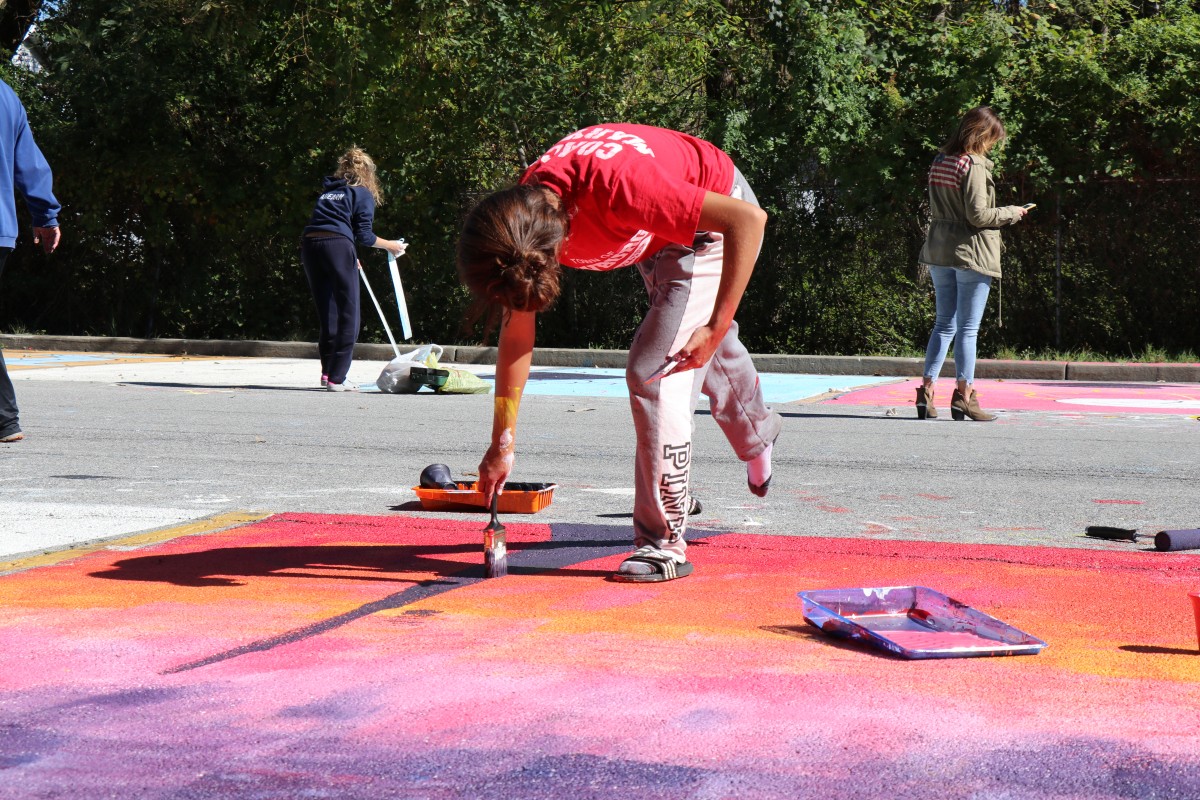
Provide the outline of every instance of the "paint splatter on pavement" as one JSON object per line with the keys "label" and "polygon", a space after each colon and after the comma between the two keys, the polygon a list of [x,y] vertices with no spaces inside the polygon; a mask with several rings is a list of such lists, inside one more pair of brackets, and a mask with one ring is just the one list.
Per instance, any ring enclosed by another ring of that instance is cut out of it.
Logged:
{"label": "paint splatter on pavement", "polygon": [[[124,552],[106,550],[0,578],[0,797],[274,798],[279,797],[563,798],[1200,797],[1200,656],[1187,592],[1200,584],[1200,555],[710,533],[692,544],[693,577],[665,584],[625,585],[606,580],[628,546],[628,527],[507,523],[510,577],[483,581],[479,521],[284,514],[250,525]],[[817,587],[928,585],[1051,643],[1041,655],[912,663],[825,637],[803,622],[796,592]]]}

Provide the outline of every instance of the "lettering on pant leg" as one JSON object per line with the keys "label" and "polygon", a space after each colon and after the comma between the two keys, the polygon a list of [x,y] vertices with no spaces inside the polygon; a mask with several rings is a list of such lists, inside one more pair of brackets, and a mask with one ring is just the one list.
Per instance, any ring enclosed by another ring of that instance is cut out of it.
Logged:
{"label": "lettering on pant leg", "polygon": [[687,493],[690,459],[690,443],[678,446],[672,445],[663,445],[663,471],[660,481],[659,491],[668,529],[670,533],[668,541],[672,543],[678,541],[683,532],[687,515]]}

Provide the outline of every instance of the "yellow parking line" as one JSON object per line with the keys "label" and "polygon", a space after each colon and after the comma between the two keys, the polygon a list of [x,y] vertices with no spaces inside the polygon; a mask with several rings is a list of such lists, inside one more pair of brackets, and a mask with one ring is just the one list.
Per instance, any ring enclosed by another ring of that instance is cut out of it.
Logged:
{"label": "yellow parking line", "polygon": [[[103,351],[65,351],[13,350],[9,349],[4,352],[9,370],[30,370],[113,365],[136,365],[160,363],[199,361],[227,361],[243,359],[239,357],[217,356],[200,356],[192,354],[152,354],[143,356]],[[61,356],[65,359],[49,361],[42,363],[22,363],[26,361],[35,361]],[[72,355],[82,356],[82,360],[69,360]]]}
{"label": "yellow parking line", "polygon": [[7,561],[0,561],[0,575],[56,564],[98,551],[111,548],[134,549],[182,537],[204,534],[259,521],[273,515],[267,512],[234,511],[202,518],[186,523],[128,536],[91,542],[86,544]]}

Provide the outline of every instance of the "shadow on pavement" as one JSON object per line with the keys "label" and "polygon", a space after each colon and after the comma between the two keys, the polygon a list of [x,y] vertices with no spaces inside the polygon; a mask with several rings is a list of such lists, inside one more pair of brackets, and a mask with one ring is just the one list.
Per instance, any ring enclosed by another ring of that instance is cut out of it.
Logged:
{"label": "shadow on pavement", "polygon": [[1140,654],[1190,655],[1200,655],[1200,649],[1176,648],[1156,646],[1134,645],[1125,645],[1118,648],[1123,651]]}
{"label": "shadow on pavement", "polygon": [[[143,556],[117,561],[108,568],[88,574],[92,577],[113,580],[158,582],[190,587],[233,587],[246,585],[237,577],[264,577],[420,584],[429,582],[426,577],[405,577],[405,573],[419,573],[424,576],[482,578],[482,539],[479,543],[451,545],[358,545],[231,547],[194,552]],[[513,574],[554,574],[570,577],[607,577],[610,571],[567,569],[570,563],[596,558],[595,548],[616,551],[628,549],[628,541],[587,540],[583,541],[509,542],[509,572]],[[478,555],[479,564],[440,556]]]}

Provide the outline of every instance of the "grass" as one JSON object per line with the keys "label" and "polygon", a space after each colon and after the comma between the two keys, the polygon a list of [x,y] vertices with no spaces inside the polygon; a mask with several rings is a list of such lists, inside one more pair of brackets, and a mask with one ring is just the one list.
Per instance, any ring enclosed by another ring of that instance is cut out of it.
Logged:
{"label": "grass", "polygon": [[1051,349],[1035,350],[1020,350],[1008,347],[1000,347],[990,358],[1005,360],[1086,362],[1145,363],[1196,363],[1200,360],[1194,352],[1190,351],[1169,352],[1161,348],[1146,346],[1142,352],[1117,355],[1109,353],[1101,353],[1085,349],[1064,351]]}
{"label": "grass", "polygon": [[40,330],[33,330],[19,322],[12,322],[7,326],[7,330],[2,332],[12,335],[44,335],[46,331]]}

